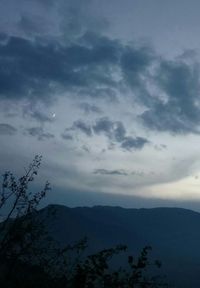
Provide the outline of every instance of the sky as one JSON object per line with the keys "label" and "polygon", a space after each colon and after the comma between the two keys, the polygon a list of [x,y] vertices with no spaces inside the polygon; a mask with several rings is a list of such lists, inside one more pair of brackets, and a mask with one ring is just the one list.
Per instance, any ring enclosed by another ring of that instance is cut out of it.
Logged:
{"label": "sky", "polygon": [[82,205],[120,205],[128,207],[180,206],[200,210],[200,142],[200,40],[199,33],[200,19],[199,14],[200,4],[199,0],[122,0],[16,0],[0,0],[0,173],[10,169],[16,175],[24,174],[24,168],[31,162],[35,155],[43,155],[41,170],[34,187],[38,189],[46,179],[51,183],[52,190],[47,201],[73,206]]}

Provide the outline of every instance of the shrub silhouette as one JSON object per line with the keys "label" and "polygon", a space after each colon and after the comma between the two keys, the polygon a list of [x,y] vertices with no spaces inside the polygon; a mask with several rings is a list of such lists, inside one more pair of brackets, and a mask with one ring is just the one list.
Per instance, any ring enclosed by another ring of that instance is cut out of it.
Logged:
{"label": "shrub silhouette", "polygon": [[[72,245],[62,247],[46,232],[45,222],[38,211],[39,204],[50,189],[50,183],[46,182],[43,189],[38,192],[29,192],[29,185],[37,175],[41,164],[42,157],[37,155],[29,166],[24,176],[16,179],[11,172],[7,172],[3,175],[2,188],[0,194],[0,211],[4,210],[5,215],[4,220],[0,225],[0,287],[30,287],[34,288],[43,287],[95,288],[105,287],[106,288],[118,287],[122,288],[169,287],[158,277],[148,277],[147,268],[153,266],[160,267],[160,262],[156,261],[151,263],[148,259],[148,253],[152,247],[144,247],[138,258],[128,257],[128,268],[119,268],[114,270],[110,265],[110,261],[114,256],[127,250],[126,246],[122,245],[112,248],[103,250],[95,254],[83,257],[81,257],[82,252],[86,250],[87,246],[87,240],[83,239]],[[55,211],[49,208],[48,212],[53,216]],[[69,255],[73,255],[71,263],[69,261]],[[47,213],[46,217],[50,217]]]}

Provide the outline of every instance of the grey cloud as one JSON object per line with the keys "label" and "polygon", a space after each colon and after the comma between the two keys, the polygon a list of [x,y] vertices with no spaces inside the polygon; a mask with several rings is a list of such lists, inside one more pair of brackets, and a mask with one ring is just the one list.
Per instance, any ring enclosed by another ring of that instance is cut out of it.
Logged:
{"label": "grey cloud", "polygon": [[145,175],[149,175],[149,174],[153,175],[154,173],[155,172],[146,173],[143,171],[133,171],[132,170],[131,175],[139,177],[144,177]]}
{"label": "grey cloud", "polygon": [[32,128],[27,128],[26,131],[28,134],[29,135],[35,137],[37,137],[38,140],[45,140],[54,138],[54,135],[50,133],[44,132],[44,129],[41,127],[30,127]]}
{"label": "grey cloud", "polygon": [[40,111],[34,111],[31,113],[31,117],[32,117],[38,121],[43,123],[46,122],[53,122],[53,119],[51,115],[51,117]]}
{"label": "grey cloud", "polygon": [[65,131],[65,132],[61,134],[61,137],[65,140],[73,140],[73,136],[72,135],[67,132],[69,131]]}
{"label": "grey cloud", "polygon": [[55,52],[54,47],[46,47],[18,37],[9,37],[6,43],[1,43],[0,48],[0,61],[1,65],[0,72],[0,96],[4,98],[9,98],[13,99],[20,98],[34,98],[42,96],[47,97],[47,92],[50,92],[50,88],[49,81],[53,80],[58,76],[58,72],[60,65],[60,61]]}
{"label": "grey cloud", "polygon": [[113,170],[101,169],[97,169],[92,173],[96,174],[105,175],[111,175],[124,176],[128,176],[129,174],[124,170],[123,169],[119,170]]}
{"label": "grey cloud", "polygon": [[23,116],[25,117],[27,116],[32,118],[41,123],[49,122],[50,123],[54,121],[52,114],[51,116],[41,110],[33,105],[29,104],[23,107]]}
{"label": "grey cloud", "polygon": [[79,130],[85,134],[85,135],[90,137],[94,134],[98,135],[102,134],[106,136],[108,139],[110,143],[109,144],[109,149],[113,149],[115,147],[115,143],[121,144],[120,145],[120,147],[124,149],[129,151],[133,149],[142,149],[146,144],[150,143],[148,140],[142,137],[133,137],[125,135],[127,134],[127,133],[125,128],[122,122],[118,121],[112,121],[107,117],[103,117],[98,119],[97,119],[95,123],[92,125],[90,125],[81,120],[75,121],[71,127],[72,128],[66,128],[65,133],[67,133],[70,131],[74,131]]}
{"label": "grey cloud", "polygon": [[142,149],[144,146],[145,145],[149,143],[149,141],[145,138],[141,137],[137,137],[135,138],[128,136],[130,137],[125,137],[122,143],[121,142],[121,147],[127,150],[138,149]]}
{"label": "grey cloud", "polygon": [[168,98],[166,102],[159,101],[159,100],[152,102],[152,107],[151,107],[141,115],[141,117],[145,124],[152,129],[155,129],[161,131],[170,131],[174,133],[198,133],[198,126],[200,123],[200,108],[199,93],[200,89],[199,74],[199,67],[194,64],[187,64],[181,61],[163,61],[160,66],[155,77],[158,86],[167,94]]}
{"label": "grey cloud", "polygon": [[64,139],[68,140],[72,140],[73,138],[72,134],[71,133],[78,131],[82,132],[84,134],[89,137],[93,136],[92,135],[92,130],[91,125],[88,124],[81,120],[78,120],[73,122],[72,126],[65,129],[64,133],[61,134],[61,137]]}
{"label": "grey cloud", "polygon": [[144,85],[143,81],[141,80],[141,76],[145,73],[147,69],[152,63],[155,58],[155,55],[153,51],[148,47],[142,47],[136,48],[128,46],[124,48],[124,51],[121,57],[121,61],[120,61],[122,73],[123,73],[124,78],[131,87],[135,87]]}
{"label": "grey cloud", "polygon": [[101,117],[103,118],[99,118],[93,126],[93,129],[96,134],[98,134],[102,133],[112,140],[114,140],[117,142],[122,142],[125,137],[126,131],[124,126],[122,122],[118,121],[114,121],[114,122],[110,120],[106,117]]}
{"label": "grey cloud", "polygon": [[9,124],[5,123],[0,123],[0,135],[9,135],[11,136],[16,134],[17,130],[15,127]]}
{"label": "grey cloud", "polygon": [[116,64],[117,60],[116,52],[119,47],[115,45],[115,41],[107,40],[107,43],[99,42],[96,46],[88,47],[82,45],[76,44],[69,46],[62,46],[57,43],[51,44],[28,40],[18,37],[8,37],[1,35],[5,40],[0,42],[0,97],[15,99],[25,97],[31,99],[49,100],[50,95],[58,88],[79,89],[96,87],[96,85],[103,85],[102,88],[109,87],[114,87],[116,83],[112,76],[112,72],[109,68]]}
{"label": "grey cloud", "polygon": [[93,127],[94,132],[97,134],[103,133],[107,135],[109,137],[111,137],[111,133],[113,129],[113,122],[111,121],[106,117],[98,119]]}
{"label": "grey cloud", "polygon": [[160,151],[166,150],[167,149],[167,145],[163,144],[158,144],[160,145],[155,144],[157,145],[154,145],[155,150]]}
{"label": "grey cloud", "polygon": [[[121,147],[125,149],[127,148],[130,149],[131,147],[128,147],[128,145],[126,145],[127,139],[132,139],[131,137],[127,137],[126,134],[126,130],[122,122],[118,121],[112,121],[108,119],[110,118],[104,117],[99,119],[98,119],[93,127],[94,133],[98,134],[102,133],[106,135],[111,141],[115,141],[116,142],[121,143]],[[132,146],[132,149],[133,148],[137,148],[136,146]]]}
{"label": "grey cloud", "polygon": [[[199,78],[199,66],[183,60],[189,56],[185,55],[170,61],[161,58],[151,47],[134,44],[126,44],[103,35],[97,24],[93,30],[91,23],[96,19],[91,20],[83,3],[79,1],[67,1],[65,9],[58,13],[63,13],[63,31],[71,33],[66,41],[54,40],[37,38],[30,40],[20,37],[8,36],[4,34],[0,34],[0,99],[6,99],[15,100],[25,98],[31,101],[51,101],[54,96],[66,91],[73,92],[80,97],[102,98],[114,101],[121,88],[130,89],[133,93],[133,98],[146,107],[146,111],[140,116],[145,126],[158,131],[169,131],[175,133],[198,133],[198,127],[200,123]],[[28,15],[22,15],[19,25],[24,29],[37,32],[37,24],[33,18]],[[161,101],[159,96],[148,89],[147,81],[153,83],[161,92],[166,94],[168,98],[166,102]],[[82,109],[96,113],[101,112],[93,106],[83,106]],[[120,133],[114,137],[116,141],[124,141],[119,138],[122,131],[122,127]],[[155,64],[159,65],[158,69],[151,69]],[[76,42],[73,37],[72,33],[76,34]],[[92,2],[87,1],[87,8]],[[116,77],[117,72],[120,77]]]}
{"label": "grey cloud", "polygon": [[70,129],[74,130],[74,129],[76,130],[77,129],[81,131],[88,136],[91,136],[92,135],[92,131],[91,127],[84,122],[80,120],[78,120],[74,122],[72,128]]}
{"label": "grey cloud", "polygon": [[[38,38],[33,41],[21,37],[7,36],[1,33],[0,50],[0,97],[4,99],[15,99],[27,98],[30,100],[50,101],[57,91],[61,92],[66,90],[75,92],[79,95],[84,96],[84,95],[96,98],[106,98],[114,100],[122,82],[125,81],[133,88],[138,86],[138,80],[140,76],[150,64],[150,59],[149,52],[142,47],[136,49],[124,47],[120,42],[98,34],[88,32],[80,39],[76,43],[60,44],[56,41],[52,42]],[[124,78],[120,80],[115,77],[115,70],[121,71]]]}
{"label": "grey cloud", "polygon": [[122,122],[118,121],[114,123],[114,132],[113,130],[114,137],[118,143],[119,142],[120,142],[124,140],[125,138],[126,131],[124,125],[123,126]]}
{"label": "grey cloud", "polygon": [[86,153],[90,153],[90,148],[86,145],[82,145],[82,147],[81,147],[83,151],[88,152]]}
{"label": "grey cloud", "polygon": [[104,175],[108,175],[129,176],[144,177],[145,175],[149,175],[147,174],[146,174],[142,171],[133,171],[129,172],[123,169],[110,170],[106,169],[96,169],[92,172],[95,174]]}
{"label": "grey cloud", "polygon": [[152,108],[141,115],[141,117],[145,125],[154,130],[171,132],[177,134],[184,133],[197,132],[196,127],[197,122],[196,124],[192,123],[189,119],[186,119],[182,114],[182,118],[179,114],[178,116],[178,111],[175,111],[179,108],[178,107],[174,107],[174,108],[167,105],[161,104],[157,104]]}

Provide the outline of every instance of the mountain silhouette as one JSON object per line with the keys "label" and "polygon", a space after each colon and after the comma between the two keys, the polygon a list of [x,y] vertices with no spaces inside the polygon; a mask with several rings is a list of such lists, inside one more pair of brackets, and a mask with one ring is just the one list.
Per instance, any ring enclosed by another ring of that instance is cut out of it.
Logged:
{"label": "mountain silhouette", "polygon": [[[127,209],[119,207],[101,206],[95,206],[92,208],[84,207],[70,208],[59,205],[50,205],[40,211],[40,215],[43,215],[50,234],[58,241],[62,244],[72,243],[84,237],[88,237],[88,246],[87,253],[93,253],[105,248],[109,248],[119,244],[124,244],[128,246],[129,252],[136,256],[145,245],[150,245],[153,249],[151,256],[162,261],[162,274],[166,276],[169,283],[173,283],[175,287],[185,287],[196,288],[200,286],[200,213],[185,209],[177,208],[132,209]],[[120,257],[116,260],[118,265],[124,259]]]}

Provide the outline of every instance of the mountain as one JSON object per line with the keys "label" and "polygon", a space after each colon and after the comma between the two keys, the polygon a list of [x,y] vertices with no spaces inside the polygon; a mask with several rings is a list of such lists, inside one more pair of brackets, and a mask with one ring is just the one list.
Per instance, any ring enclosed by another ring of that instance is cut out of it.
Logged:
{"label": "mountain", "polygon": [[175,287],[182,288],[200,288],[200,213],[189,210],[178,208],[131,209],[125,209],[120,207],[96,206],[92,208],[84,207],[70,208],[58,205],[51,205],[39,211],[43,216],[48,215],[46,222],[51,235],[62,244],[67,244],[72,243],[86,236],[88,239],[88,253],[93,253],[105,248],[109,248],[119,244],[126,244],[129,248],[129,254],[137,255],[140,250],[146,245],[152,246],[153,250],[151,254],[151,258],[161,260],[162,264],[162,268],[159,273],[166,275],[169,283],[174,283]]}

